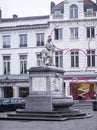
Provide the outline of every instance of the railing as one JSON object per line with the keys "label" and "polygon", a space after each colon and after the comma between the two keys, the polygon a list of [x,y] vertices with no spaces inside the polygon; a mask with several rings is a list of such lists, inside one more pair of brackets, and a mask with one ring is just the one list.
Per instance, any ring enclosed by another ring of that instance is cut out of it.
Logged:
{"label": "railing", "polygon": [[85,12],[84,15],[86,17],[96,17],[96,11],[92,11],[94,12],[89,13],[91,12]]}
{"label": "railing", "polygon": [[53,19],[63,19],[63,14],[53,14]]}

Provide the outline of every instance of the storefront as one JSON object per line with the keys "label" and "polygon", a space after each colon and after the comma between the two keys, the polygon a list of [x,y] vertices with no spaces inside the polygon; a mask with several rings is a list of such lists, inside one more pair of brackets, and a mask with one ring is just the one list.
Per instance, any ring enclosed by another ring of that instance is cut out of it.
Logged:
{"label": "storefront", "polygon": [[10,86],[5,86],[4,88],[3,86],[4,92],[3,96],[4,94],[4,98],[9,98],[13,97],[13,90],[12,86],[8,87]]}
{"label": "storefront", "polygon": [[76,100],[84,100],[95,99],[96,89],[96,83],[70,83],[70,95],[72,95],[73,99]]}
{"label": "storefront", "polygon": [[27,97],[29,93],[29,87],[20,87],[19,90],[19,97]]}
{"label": "storefront", "polygon": [[65,90],[65,95],[68,96],[72,96],[74,100],[91,100],[95,99],[95,96],[97,92],[97,77],[96,73],[84,72],[84,75],[83,72],[79,72],[78,74],[76,71],[75,76],[73,71],[73,74],[72,72],[70,76],[69,73],[66,73],[65,77],[64,75]]}
{"label": "storefront", "polygon": [[17,75],[19,76],[14,75],[10,75],[6,78],[5,74],[4,77],[3,75],[1,80],[0,78],[0,98],[6,98],[17,97],[15,98],[20,97],[26,97],[29,93],[29,84],[28,75],[23,76]]}

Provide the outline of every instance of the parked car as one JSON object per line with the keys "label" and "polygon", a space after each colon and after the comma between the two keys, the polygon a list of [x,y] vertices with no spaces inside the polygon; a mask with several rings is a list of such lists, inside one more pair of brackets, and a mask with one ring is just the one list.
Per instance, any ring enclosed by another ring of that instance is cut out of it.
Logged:
{"label": "parked car", "polygon": [[22,98],[1,98],[0,101],[0,112],[10,111],[14,111],[19,108],[22,109],[24,109],[25,105],[25,100]]}

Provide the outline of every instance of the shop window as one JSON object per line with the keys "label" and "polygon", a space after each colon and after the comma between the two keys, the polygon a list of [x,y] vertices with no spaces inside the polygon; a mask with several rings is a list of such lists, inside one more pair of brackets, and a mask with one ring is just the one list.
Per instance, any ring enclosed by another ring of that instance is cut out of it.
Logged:
{"label": "shop window", "polygon": [[9,98],[13,97],[13,88],[11,87],[4,87],[4,98]]}
{"label": "shop window", "polygon": [[23,88],[19,88],[19,97],[27,97],[29,93],[29,88],[25,88],[27,87]]}
{"label": "shop window", "polygon": [[94,83],[71,83],[70,86],[70,93],[73,97],[74,100],[86,100],[95,99],[96,88],[96,84]]}

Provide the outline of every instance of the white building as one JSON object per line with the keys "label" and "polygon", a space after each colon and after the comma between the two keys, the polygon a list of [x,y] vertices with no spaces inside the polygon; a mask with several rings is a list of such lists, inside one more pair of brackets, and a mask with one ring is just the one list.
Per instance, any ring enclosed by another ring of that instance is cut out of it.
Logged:
{"label": "white building", "polygon": [[[43,16],[25,17],[20,18],[16,15],[13,15],[13,18],[4,18],[0,17],[0,62],[0,97],[15,97],[24,96],[28,94],[29,86],[29,75],[27,71],[30,67],[35,66],[40,66],[42,62],[42,59],[40,54],[41,50],[45,47],[45,44],[49,35],[51,35],[53,43],[56,47],[56,51],[54,57],[55,65],[59,67],[63,67],[65,72],[64,75],[64,84],[66,97],[72,95],[74,99],[93,99],[97,89],[97,48],[97,7],[96,3],[95,3],[90,0],[65,0],[56,5],[54,2],[51,2],[51,14],[47,16]],[[1,14],[2,17],[2,11]]]}

